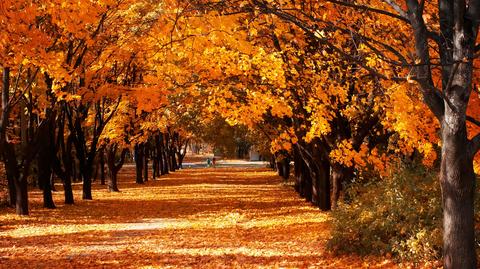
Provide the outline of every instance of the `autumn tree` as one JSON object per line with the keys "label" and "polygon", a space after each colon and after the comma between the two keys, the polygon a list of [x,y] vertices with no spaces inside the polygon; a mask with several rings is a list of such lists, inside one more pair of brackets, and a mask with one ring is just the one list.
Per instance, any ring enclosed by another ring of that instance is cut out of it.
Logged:
{"label": "autumn tree", "polygon": [[[0,62],[3,68],[2,93],[2,110],[0,122],[0,147],[6,167],[11,199],[15,197],[16,210],[18,214],[24,215],[28,214],[28,203],[27,180],[30,173],[30,167],[39,149],[39,134],[44,131],[51,122],[52,110],[42,116],[39,122],[33,120],[34,113],[39,114],[37,110],[44,111],[46,103],[44,88],[34,86],[40,74],[40,68],[46,67],[44,59],[48,58],[46,49],[50,47],[53,42],[45,32],[43,17],[38,5],[26,5],[22,2],[12,1],[4,1],[0,6],[2,21],[2,28]],[[39,106],[35,100],[39,95],[44,97],[44,102],[38,102]],[[45,192],[48,200],[48,186]],[[53,206],[50,202],[49,207]]]}
{"label": "autumn tree", "polygon": [[[318,6],[318,12],[324,13],[327,19],[306,14],[301,9],[301,5],[289,11],[283,8],[282,3],[275,1],[254,1],[264,12],[276,14],[280,18],[294,24],[313,36],[319,30],[344,32],[344,36],[353,36],[367,46],[370,57],[384,63],[383,68],[358,61],[339,46],[334,40],[317,36],[317,41],[342,54],[344,58],[358,64],[372,75],[387,83],[393,80],[409,80],[416,81],[423,96],[424,101],[440,123],[440,136],[442,143],[440,180],[442,187],[442,193],[444,213],[444,267],[449,268],[476,268],[474,233],[473,203],[475,177],[473,167],[473,159],[479,148],[478,136],[467,136],[467,121],[477,122],[472,117],[467,115],[467,109],[474,84],[474,66],[478,56],[477,38],[479,21],[480,1],[438,1],[431,3],[423,1],[407,1],[403,6],[393,1],[325,1],[324,7]],[[332,9],[346,7],[352,16],[361,16],[365,12],[370,15],[364,17],[365,25],[370,26],[366,31],[358,30],[349,26],[349,20],[341,18],[341,14],[335,14]],[[384,24],[379,28],[373,28],[372,24],[378,23],[379,17],[400,26],[401,32],[390,33],[386,30],[392,27]],[[414,36],[413,42],[397,44],[391,39],[401,34]],[[409,71],[409,75],[401,75],[395,68],[399,66]],[[384,43],[376,38],[376,34],[386,37],[389,43]],[[414,50],[414,55],[408,56],[405,47]],[[431,50],[432,46],[439,50]]]}
{"label": "autumn tree", "polygon": [[[478,47],[476,43],[478,28],[478,2],[432,3],[409,1],[403,7],[392,1],[347,2],[337,1],[310,1],[299,3],[292,3],[285,1],[222,1],[214,3],[201,1],[197,4],[209,12],[225,15],[221,30],[231,27],[236,30],[235,38],[220,34],[213,34],[213,40],[222,39],[218,48],[204,50],[209,55],[216,55],[205,60],[213,67],[206,72],[198,71],[194,73],[201,78],[204,73],[207,82],[215,82],[214,78],[227,77],[237,85],[239,81],[230,78],[245,74],[246,59],[254,50],[246,51],[247,46],[239,40],[251,41],[251,31],[242,35],[239,26],[235,26],[237,17],[231,14],[252,13],[271,14],[304,34],[315,49],[346,62],[338,72],[344,73],[353,72],[354,76],[368,78],[375,93],[365,101],[373,101],[372,111],[366,114],[374,114],[371,120],[367,117],[366,121],[377,126],[380,121],[374,113],[383,101],[376,98],[397,88],[402,90],[410,87],[406,82],[417,81],[427,105],[440,122],[442,143],[441,172],[444,206],[444,235],[445,267],[450,268],[462,267],[471,268],[475,266],[473,227],[473,201],[474,187],[473,158],[478,149],[477,137],[467,135],[466,121],[476,122],[474,118],[465,116],[468,102],[473,87],[473,68]],[[365,135],[352,136],[347,134],[344,138],[336,139],[333,148],[327,136],[313,137],[314,148],[332,148],[326,160],[331,158],[343,165],[353,162],[360,165],[364,162],[361,157],[373,157],[372,162],[378,162],[375,151],[368,147],[372,142],[384,138],[383,133],[365,140]],[[312,107],[316,117],[310,122],[335,122],[336,115],[322,115],[317,112],[322,103]],[[226,93],[226,89],[246,90],[243,85],[234,87],[223,84],[216,90],[227,99],[233,99],[231,94]],[[434,151],[419,144],[406,142],[407,148],[416,144],[417,149],[430,158]],[[261,75],[262,80],[252,81],[252,85],[266,84],[269,76]],[[249,109],[249,119],[243,123],[251,122],[256,116]],[[379,130],[390,127],[397,130],[402,129],[386,123]],[[228,39],[233,39],[243,47],[232,45]],[[355,87],[363,87],[366,80],[360,80]],[[440,79],[440,86],[435,85],[436,77]],[[236,109],[237,115],[244,113],[241,109]],[[195,25],[194,20],[188,20],[189,25]],[[215,107],[221,107],[221,102],[215,102]],[[253,97],[249,104],[256,106]],[[351,144],[355,139],[362,143]],[[349,87],[343,86],[343,91],[348,91]],[[336,126],[346,126],[340,121]],[[318,160],[309,164],[317,166]],[[416,39],[408,39],[412,33]],[[409,54],[413,47],[415,54]],[[263,101],[273,99],[262,97]],[[438,67],[439,73],[431,66]],[[257,66],[261,70],[269,70],[265,68]],[[348,71],[349,66],[356,71]],[[203,35],[210,32],[204,29]],[[430,131],[437,131],[434,126]],[[339,132],[328,132],[334,135]],[[233,61],[237,67],[231,65]],[[303,139],[304,134],[298,136]]]}

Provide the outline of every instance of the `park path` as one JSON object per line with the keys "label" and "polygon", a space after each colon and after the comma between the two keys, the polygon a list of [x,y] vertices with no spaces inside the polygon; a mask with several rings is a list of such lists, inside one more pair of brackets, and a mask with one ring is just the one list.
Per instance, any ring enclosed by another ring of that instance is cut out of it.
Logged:
{"label": "park path", "polygon": [[391,268],[391,262],[374,261],[366,262],[355,256],[335,256],[327,252],[325,246],[329,236],[328,215],[302,201],[289,186],[285,186],[272,171],[261,168],[235,168],[187,169],[173,173],[155,181],[150,181],[143,185],[134,184],[134,170],[130,167],[121,171],[119,186],[121,193],[109,193],[95,182],[94,201],[81,201],[80,185],[75,186],[76,205],[62,206],[62,192],[54,193],[58,208],[54,210],[42,209],[39,191],[31,191],[31,217],[17,217],[8,209],[0,209],[0,268],[250,268]]}

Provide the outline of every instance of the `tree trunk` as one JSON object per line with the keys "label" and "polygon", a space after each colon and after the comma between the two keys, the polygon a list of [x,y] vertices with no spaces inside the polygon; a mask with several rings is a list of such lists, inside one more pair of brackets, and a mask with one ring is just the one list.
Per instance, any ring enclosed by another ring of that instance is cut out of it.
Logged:
{"label": "tree trunk", "polygon": [[287,157],[283,159],[282,162],[283,177],[285,181],[288,181],[290,174],[290,158]]}
{"label": "tree trunk", "polygon": [[346,167],[340,164],[336,163],[332,165],[332,174],[331,176],[333,185],[332,196],[332,208],[337,208],[339,197],[340,199],[340,194],[343,188],[343,184],[346,183],[351,182],[351,181],[353,177],[353,169],[348,167]]}
{"label": "tree trunk", "polygon": [[52,192],[57,192],[55,185],[55,177],[53,172],[51,172],[50,179],[50,184]]}
{"label": "tree trunk", "polygon": [[19,215],[28,215],[29,212],[28,207],[28,199],[27,178],[30,166],[31,157],[26,154],[25,158],[22,162],[23,166],[19,168],[15,151],[14,145],[7,142],[6,133],[9,117],[9,113],[11,108],[9,105],[10,97],[9,99],[10,83],[10,67],[4,67],[3,74],[1,100],[0,131],[0,154],[2,154],[6,170],[13,180],[15,191],[15,201],[16,213]]}
{"label": "tree trunk", "polygon": [[[57,150],[55,142],[55,136],[50,134],[54,134],[56,129],[55,122],[56,113],[54,113],[51,109],[47,109],[47,118],[44,125],[39,127],[39,137],[41,137],[40,143],[41,143],[38,155],[39,159],[39,178],[40,181],[40,175],[43,175],[44,184],[43,193],[44,207],[52,209],[56,207],[55,206],[52,195],[52,191],[55,191],[54,186],[54,175],[52,169]],[[44,173],[40,173],[41,169]]]}
{"label": "tree trunk", "polygon": [[330,184],[330,164],[328,160],[322,159],[321,162],[321,170],[319,174],[320,197],[319,204],[319,208],[322,210],[326,211],[331,210],[331,205]]}
{"label": "tree trunk", "polygon": [[101,185],[105,185],[105,157],[104,148],[102,147],[99,152],[100,170],[100,177]]}
{"label": "tree trunk", "polygon": [[183,161],[186,155],[186,150],[184,153],[180,153],[178,157],[178,165],[180,169],[183,169]]}
{"label": "tree trunk", "polygon": [[294,172],[295,180],[294,189],[295,189],[297,193],[299,193],[302,198],[303,196],[302,190],[301,188],[303,183],[302,182],[301,173],[302,167],[301,162],[302,162],[298,147],[296,144],[294,147],[293,153],[294,165]]}
{"label": "tree trunk", "polygon": [[16,197],[16,213],[19,215],[27,215],[29,214],[28,203],[28,191],[27,180],[25,176],[24,175],[20,175],[15,181]]}
{"label": "tree trunk", "polygon": [[[47,208],[52,209],[56,208],[55,204],[54,203],[52,193],[53,189],[51,183],[49,179],[47,179],[44,186],[43,191],[43,199],[44,207]],[[50,173],[49,177],[52,175],[51,172]]]}
{"label": "tree trunk", "polygon": [[158,153],[158,167],[160,175],[162,175],[166,174],[165,170],[163,154],[163,149],[161,148],[159,148]]}
{"label": "tree trunk", "polygon": [[283,165],[282,161],[276,161],[276,164],[278,176],[284,178],[284,172],[285,170],[283,169]]}
{"label": "tree trunk", "polygon": [[65,113],[63,110],[58,118],[57,116],[57,124],[56,124],[58,128],[57,133],[57,143],[56,145],[60,153],[60,157],[58,156],[56,151],[52,156],[53,160],[52,165],[53,172],[61,179],[64,189],[64,200],[65,204],[74,204],[74,200],[72,186],[72,162],[74,161],[72,157],[72,143],[73,143],[71,135],[69,135],[65,142]]}
{"label": "tree trunk", "polygon": [[[301,149],[299,144],[298,146],[299,160],[299,173],[300,171],[299,177],[297,180],[299,184],[300,196],[305,198],[306,202],[312,202],[314,198],[313,195],[312,169],[311,164],[307,158],[306,154],[301,152],[305,149]],[[306,145],[303,145],[302,148],[305,148]]]}
{"label": "tree trunk", "polygon": [[55,206],[52,195],[51,181],[50,180],[52,174],[51,167],[52,160],[51,160],[49,155],[49,151],[43,148],[38,155],[38,173],[37,171],[38,181],[40,186],[43,191],[43,204],[45,208],[49,208],[51,209],[55,208]]}
{"label": "tree trunk", "polygon": [[[92,166],[88,164],[88,161],[85,153],[82,146],[80,150],[78,146],[77,148],[77,154],[79,161],[79,172],[81,175],[83,184],[82,185],[82,199],[87,200],[92,200],[92,189],[91,191],[92,185]],[[80,156],[78,152],[78,151],[81,151]]]}
{"label": "tree trunk", "polygon": [[20,169],[17,164],[14,147],[12,144],[4,144],[4,148],[5,166],[7,172],[14,176],[13,177],[15,189],[15,194],[16,202],[15,200],[16,213],[19,215],[29,215],[28,200],[28,181],[27,183],[28,172],[30,165],[30,159],[25,160],[24,166]]}
{"label": "tree trunk", "polygon": [[143,184],[143,172],[142,174],[143,166],[143,159],[144,161],[143,152],[143,144],[135,144],[134,155],[136,167],[136,183],[139,184]]}
{"label": "tree trunk", "polygon": [[119,192],[118,186],[117,183],[117,176],[124,163],[127,151],[125,148],[122,152],[119,160],[117,164],[117,162],[116,158],[118,146],[116,144],[114,145],[110,145],[108,150],[107,151],[107,162],[109,170],[109,175],[108,190],[111,192]]}
{"label": "tree trunk", "polygon": [[480,1],[452,1],[442,0],[438,1],[438,11],[440,26],[440,54],[442,74],[442,90],[438,91],[433,81],[429,38],[430,34],[424,20],[424,6],[422,1],[408,0],[406,5],[415,43],[415,55],[418,65],[413,69],[416,80],[419,84],[422,91],[424,101],[439,121],[441,125],[441,133],[442,149],[440,179],[442,191],[443,213],[443,240],[444,268],[451,269],[460,268],[464,269],[476,268],[476,260],[474,230],[474,213],[475,175],[473,169],[473,159],[480,146],[480,134],[476,134],[471,140],[467,139],[466,123],[467,109],[470,96],[474,87],[472,82],[473,74],[473,63],[478,49],[476,43],[479,26],[480,10]]}
{"label": "tree trunk", "polygon": [[161,132],[160,134],[156,135],[155,140],[157,162],[159,175],[164,175],[165,173],[163,157],[163,145],[162,147],[163,139]]}
{"label": "tree trunk", "polygon": [[164,146],[163,155],[163,165],[164,171],[163,169],[164,173],[162,174],[169,174],[169,160],[166,148]]}
{"label": "tree trunk", "polygon": [[302,187],[305,200],[308,202],[313,202],[313,189],[312,174],[305,164],[304,171],[302,171],[301,178],[302,176],[301,182],[303,182],[303,187]]}
{"label": "tree trunk", "polygon": [[83,178],[82,199],[87,200],[92,200],[92,175],[92,167],[86,166],[85,168],[84,166],[84,171],[82,174]]}
{"label": "tree trunk", "polygon": [[92,182],[94,182],[98,179],[99,173],[99,165],[100,161],[101,160],[97,159],[92,168]]}
{"label": "tree trunk", "polygon": [[14,176],[9,173],[8,172],[6,168],[6,176],[8,184],[9,196],[9,206],[11,207],[15,207],[16,201],[16,193],[14,180]]}
{"label": "tree trunk", "polygon": [[92,182],[93,168],[96,157],[97,149],[98,137],[99,139],[100,134],[98,134],[91,139],[93,140],[91,143],[90,148],[87,155],[86,156],[86,163],[85,161],[86,167],[85,171],[83,174],[84,178],[83,179],[84,195],[84,199],[87,200],[92,200]]}
{"label": "tree trunk", "polygon": [[155,145],[151,148],[151,152],[152,168],[152,178],[155,179],[158,177],[159,177],[158,168],[158,158],[156,148],[156,143],[153,144]]}
{"label": "tree trunk", "polygon": [[269,167],[273,170],[277,169],[276,168],[275,156],[273,154],[270,158]]}
{"label": "tree trunk", "polygon": [[159,155],[159,167],[161,175],[169,174],[168,173],[168,161],[167,163],[165,152],[166,148],[165,143],[164,134],[160,132],[159,137],[158,153]]}
{"label": "tree trunk", "polygon": [[71,166],[72,172],[72,178],[73,182],[76,182],[78,180],[77,173],[77,167],[75,158],[72,158],[72,162]]}
{"label": "tree trunk", "polygon": [[72,178],[74,175],[74,162],[75,164],[74,156],[72,156],[72,149],[73,143],[72,138],[70,135],[67,139],[66,148],[62,149],[62,153],[65,172],[65,176],[63,180],[65,205],[66,204],[74,204],[74,199],[72,187]]}
{"label": "tree trunk", "polygon": [[443,237],[444,267],[449,269],[460,268],[476,268],[476,261],[474,229],[474,210],[475,176],[473,168],[473,153],[469,157],[467,145],[467,136],[465,124],[462,120],[447,114],[446,118],[442,125],[442,153],[440,179],[442,189],[443,211],[443,226],[444,230]]}
{"label": "tree trunk", "polygon": [[173,147],[171,147],[169,154],[169,155],[171,162],[170,161],[171,165],[170,171],[171,170],[173,172],[177,170],[178,169],[175,155],[175,148]]}
{"label": "tree trunk", "polygon": [[117,183],[117,174],[112,171],[109,170],[109,174],[108,189],[109,192],[119,192],[118,186]]}
{"label": "tree trunk", "polygon": [[107,150],[107,162],[109,174],[108,187],[108,191],[111,192],[119,192],[118,186],[117,183],[117,172],[118,172],[115,165],[115,161],[117,150],[117,146],[115,145],[111,145]]}
{"label": "tree trunk", "polygon": [[322,143],[316,139],[311,146],[312,156],[311,164],[309,165],[309,169],[311,173],[312,177],[312,203],[318,206],[322,210],[326,211],[331,209],[330,188],[330,164],[328,160],[323,156],[321,151]]}
{"label": "tree trunk", "polygon": [[67,175],[64,180],[63,182],[64,190],[64,196],[65,204],[74,204],[74,199],[73,192],[72,188],[71,175]]}
{"label": "tree trunk", "polygon": [[144,167],[143,170],[143,179],[145,183],[146,181],[147,183],[149,174],[148,171],[149,151],[149,144],[147,141],[144,145],[143,162]]}
{"label": "tree trunk", "polygon": [[165,134],[165,156],[167,163],[168,170],[173,172],[174,170],[172,162],[171,153],[170,135],[169,134],[167,131]]}
{"label": "tree trunk", "polygon": [[92,184],[92,166],[88,165],[87,155],[85,147],[85,139],[84,134],[82,128],[78,119],[77,119],[75,123],[75,128],[73,129],[76,133],[76,137],[73,139],[75,145],[77,158],[79,162],[78,169],[78,174],[80,175],[83,182],[82,187],[82,199],[87,200],[92,200],[92,194],[91,190]]}

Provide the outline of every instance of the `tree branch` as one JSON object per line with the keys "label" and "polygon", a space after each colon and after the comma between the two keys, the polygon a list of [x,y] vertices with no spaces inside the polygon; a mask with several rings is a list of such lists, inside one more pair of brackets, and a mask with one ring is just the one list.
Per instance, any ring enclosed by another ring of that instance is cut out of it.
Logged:
{"label": "tree branch", "polygon": [[478,126],[479,128],[480,126],[480,120],[478,120],[472,117],[473,116],[468,116],[467,114],[466,119],[466,120]]}
{"label": "tree branch", "polygon": [[430,65],[430,58],[428,40],[428,31],[422,16],[423,14],[423,6],[416,0],[407,0],[408,12],[409,19],[411,23],[415,40],[415,53],[420,66],[415,66],[414,70],[423,95],[424,101],[440,122],[443,118],[445,109],[445,105],[443,99],[440,95],[441,94],[433,84],[432,75]]}
{"label": "tree branch", "polygon": [[[348,2],[341,1],[335,0],[326,0],[329,2],[340,5],[350,7],[361,10],[363,10],[371,12],[388,16],[395,18],[407,23],[410,23],[404,11],[400,9],[403,12],[400,12],[394,8],[399,14],[399,15],[383,10],[364,5],[359,5]],[[394,2],[391,0],[385,0],[385,2]]]}
{"label": "tree branch", "polygon": [[471,158],[473,158],[480,148],[480,133],[476,135],[473,138],[467,142],[470,144],[468,146],[468,152]]}
{"label": "tree branch", "polygon": [[393,0],[383,0],[383,2],[384,2],[391,6],[395,11],[399,13],[399,17],[400,16],[407,19],[408,17],[407,13]]}

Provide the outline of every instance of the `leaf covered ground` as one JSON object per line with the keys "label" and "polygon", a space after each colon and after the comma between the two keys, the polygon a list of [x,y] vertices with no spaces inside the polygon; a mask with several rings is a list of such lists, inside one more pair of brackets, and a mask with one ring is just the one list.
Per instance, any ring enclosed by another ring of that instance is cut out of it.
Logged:
{"label": "leaf covered ground", "polygon": [[58,208],[54,210],[43,209],[41,203],[41,192],[31,191],[31,216],[18,218],[10,209],[0,209],[0,268],[213,268],[394,268],[393,262],[379,257],[335,256],[324,248],[330,236],[329,216],[299,199],[291,187],[282,185],[280,180],[271,170],[236,168],[194,169],[180,171],[142,185],[134,184],[134,167],[126,167],[120,174],[120,193],[109,193],[104,186],[94,183],[93,201],[81,201],[80,185],[75,185],[76,205],[66,206],[62,204],[63,192],[54,193]]}

